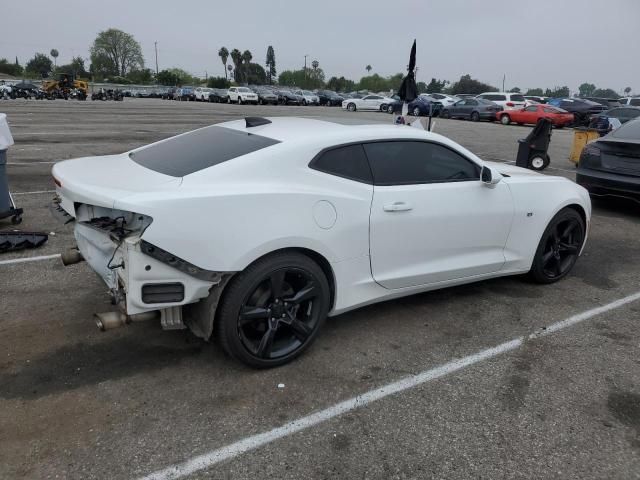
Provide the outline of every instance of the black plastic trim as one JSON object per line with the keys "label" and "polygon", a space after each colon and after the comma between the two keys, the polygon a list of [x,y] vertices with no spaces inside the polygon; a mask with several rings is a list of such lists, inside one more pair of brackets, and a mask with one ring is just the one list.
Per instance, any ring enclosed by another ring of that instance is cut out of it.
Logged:
{"label": "black plastic trim", "polygon": [[198,279],[214,282],[219,282],[222,276],[220,272],[209,271],[196,266],[144,240],[141,240],[141,249],[143,253],[157,260]]}
{"label": "black plastic trim", "polygon": [[172,283],[164,283],[144,284],[141,289],[141,296],[142,300],[145,304],[178,303],[184,301],[184,284],[177,282]]}

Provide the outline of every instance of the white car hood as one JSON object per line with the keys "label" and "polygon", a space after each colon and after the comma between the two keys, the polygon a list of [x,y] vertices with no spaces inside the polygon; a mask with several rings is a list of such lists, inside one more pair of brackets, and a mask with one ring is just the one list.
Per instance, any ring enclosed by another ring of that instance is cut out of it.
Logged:
{"label": "white car hood", "polygon": [[514,165],[509,164],[500,162],[484,161],[485,164],[492,169],[493,169],[502,174],[508,175],[510,177],[548,177],[529,169],[518,167]]}

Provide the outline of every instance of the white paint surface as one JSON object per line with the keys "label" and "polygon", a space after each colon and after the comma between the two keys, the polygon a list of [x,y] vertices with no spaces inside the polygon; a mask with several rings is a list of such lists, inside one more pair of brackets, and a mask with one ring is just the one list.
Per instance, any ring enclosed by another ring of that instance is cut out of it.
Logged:
{"label": "white paint surface", "polygon": [[18,258],[6,260],[0,260],[0,265],[7,265],[32,262],[47,260],[58,258],[62,255],[60,254],[52,254],[52,255]]}

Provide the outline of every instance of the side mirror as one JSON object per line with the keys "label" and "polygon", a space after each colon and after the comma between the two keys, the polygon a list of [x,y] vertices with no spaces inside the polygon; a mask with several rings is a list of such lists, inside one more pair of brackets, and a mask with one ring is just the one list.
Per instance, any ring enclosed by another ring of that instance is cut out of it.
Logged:
{"label": "side mirror", "polygon": [[483,166],[481,172],[481,179],[484,184],[489,188],[494,188],[496,184],[500,182],[502,176],[494,175],[491,169],[487,166]]}

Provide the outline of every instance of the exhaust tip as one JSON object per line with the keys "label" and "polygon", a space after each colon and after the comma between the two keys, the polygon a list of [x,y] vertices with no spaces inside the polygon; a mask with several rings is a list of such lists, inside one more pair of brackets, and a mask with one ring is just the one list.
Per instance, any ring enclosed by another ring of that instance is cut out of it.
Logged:
{"label": "exhaust tip", "polygon": [[61,254],[61,259],[64,266],[68,266],[74,264],[79,263],[85,260],[83,256],[77,248],[72,248],[67,250]]}
{"label": "exhaust tip", "polygon": [[94,320],[98,328],[102,331],[110,330],[121,327],[127,324],[128,322],[127,316],[123,313],[119,312],[105,312],[103,313],[98,313],[94,314]]}

